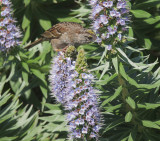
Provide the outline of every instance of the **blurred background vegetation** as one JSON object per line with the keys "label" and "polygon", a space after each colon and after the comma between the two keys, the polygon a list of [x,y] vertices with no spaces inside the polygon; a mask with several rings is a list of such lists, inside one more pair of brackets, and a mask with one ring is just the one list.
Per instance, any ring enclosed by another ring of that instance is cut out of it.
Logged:
{"label": "blurred background vegetation", "polygon": [[[131,103],[131,109],[125,110],[124,105],[121,104],[119,95],[122,89],[117,82],[115,70],[113,72],[114,64],[116,59],[110,59],[110,67],[103,64],[97,67],[97,65],[103,53],[104,49],[95,43],[81,46],[85,49],[89,67],[97,77],[101,81],[97,81],[96,86],[101,92],[101,98],[103,102],[101,106],[103,110],[105,123],[101,140],[108,141],[113,141],[126,140],[130,141],[134,140],[141,141],[157,141],[160,137],[160,100],[159,85],[160,73],[158,68],[159,64],[156,58],[160,59],[160,4],[159,0],[130,0],[131,14],[131,23],[129,31],[129,35],[131,39],[128,44],[134,48],[124,49],[124,52],[119,51],[123,64],[123,65],[118,66],[121,71],[123,77],[127,78],[126,87],[130,89],[132,98],[128,98],[128,103]],[[0,94],[2,95],[0,98],[0,134],[0,141],[28,141],[32,140],[35,141],[66,140],[67,136],[66,124],[64,114],[61,105],[58,105],[54,99],[49,96],[50,91],[49,88],[48,78],[52,57],[56,55],[53,51],[49,42],[45,42],[34,47],[28,51],[23,49],[13,49],[7,59],[2,57],[0,59]],[[91,23],[89,16],[91,8],[86,0],[12,0],[14,11],[14,15],[18,22],[16,24],[20,26],[23,36],[23,46],[39,38],[42,33],[53,25],[60,22],[76,22],[81,24],[85,27],[90,27]],[[131,113],[135,120],[130,120]],[[135,115],[139,115],[142,119],[134,117]],[[123,53],[125,52],[129,59]],[[126,72],[124,74],[124,67]]]}

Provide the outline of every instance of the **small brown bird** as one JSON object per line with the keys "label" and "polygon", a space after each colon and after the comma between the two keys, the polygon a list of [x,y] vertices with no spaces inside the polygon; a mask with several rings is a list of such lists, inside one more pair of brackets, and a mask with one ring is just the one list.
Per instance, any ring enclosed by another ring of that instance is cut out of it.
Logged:
{"label": "small brown bird", "polygon": [[72,22],[63,22],[55,25],[51,28],[46,31],[42,34],[40,35],[43,36],[29,45],[24,48],[30,48],[44,41],[51,41],[52,46],[55,51],[61,51],[65,50],[68,46],[74,46],[76,47],[80,45],[89,43],[95,41],[96,37],[95,33],[90,29],[86,29],[81,26],[80,24]]}

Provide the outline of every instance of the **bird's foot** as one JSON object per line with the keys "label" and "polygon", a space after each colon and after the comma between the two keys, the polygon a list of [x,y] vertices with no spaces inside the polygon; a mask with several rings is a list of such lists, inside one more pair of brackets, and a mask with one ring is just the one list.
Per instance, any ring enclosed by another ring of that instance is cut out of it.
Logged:
{"label": "bird's foot", "polygon": [[64,54],[69,46],[66,46],[66,47],[62,49],[62,51]]}
{"label": "bird's foot", "polygon": [[65,53],[67,49],[69,46],[64,47],[66,48],[60,49],[53,49],[57,52],[60,52]]}

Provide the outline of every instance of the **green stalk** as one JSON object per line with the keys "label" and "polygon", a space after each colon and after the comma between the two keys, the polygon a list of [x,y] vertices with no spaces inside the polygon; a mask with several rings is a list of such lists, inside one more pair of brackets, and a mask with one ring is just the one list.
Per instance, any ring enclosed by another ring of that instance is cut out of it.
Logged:
{"label": "green stalk", "polygon": [[126,81],[123,79],[121,74],[119,72],[118,77],[118,81],[120,86],[122,86],[122,96],[121,94],[122,98],[122,101],[124,105],[124,109],[125,113],[128,113],[130,111],[132,114],[132,118],[130,122],[131,124],[138,127],[138,132],[142,132],[143,131],[143,127],[139,121],[138,120],[137,114],[135,110],[136,109],[134,109],[127,103],[126,98],[127,98],[131,95],[130,94],[127,87]]}

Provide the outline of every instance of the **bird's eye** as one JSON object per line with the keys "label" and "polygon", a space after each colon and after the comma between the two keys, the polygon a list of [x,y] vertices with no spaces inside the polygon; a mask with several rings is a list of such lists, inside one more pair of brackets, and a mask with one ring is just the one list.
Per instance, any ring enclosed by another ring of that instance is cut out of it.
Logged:
{"label": "bird's eye", "polygon": [[93,38],[90,36],[87,38],[90,40]]}

